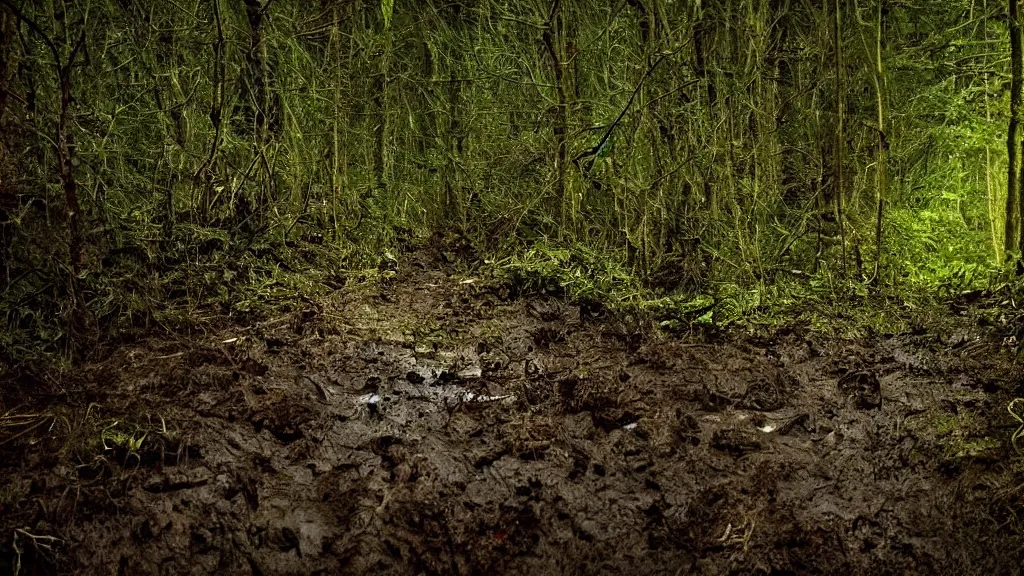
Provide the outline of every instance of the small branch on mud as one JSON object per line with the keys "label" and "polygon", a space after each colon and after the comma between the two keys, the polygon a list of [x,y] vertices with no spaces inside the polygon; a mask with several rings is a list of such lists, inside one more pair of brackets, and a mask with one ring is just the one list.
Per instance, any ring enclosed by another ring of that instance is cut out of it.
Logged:
{"label": "small branch on mud", "polygon": [[63,544],[63,540],[52,536],[38,535],[34,535],[23,529],[15,529],[13,539],[13,548],[16,555],[13,575],[17,576],[20,574],[21,566],[21,561],[23,552],[19,544],[19,536],[30,542],[37,553],[44,556],[55,553],[54,547]]}
{"label": "small branch on mud", "polygon": [[47,422],[51,422],[52,427],[52,416],[48,414],[36,414],[14,415],[8,413],[0,417],[0,430],[21,428],[21,430],[6,438],[0,439],[0,446],[5,445],[32,432]]}
{"label": "small branch on mud", "polygon": [[256,324],[256,328],[265,329],[292,320],[295,315],[294,313],[290,313],[283,316],[262,322]]}
{"label": "small branch on mud", "polygon": [[748,549],[750,540],[756,525],[755,521],[751,519],[749,522],[745,522],[741,525],[734,529],[731,523],[728,524],[724,533],[717,541],[725,545],[730,544],[742,544],[745,553]]}

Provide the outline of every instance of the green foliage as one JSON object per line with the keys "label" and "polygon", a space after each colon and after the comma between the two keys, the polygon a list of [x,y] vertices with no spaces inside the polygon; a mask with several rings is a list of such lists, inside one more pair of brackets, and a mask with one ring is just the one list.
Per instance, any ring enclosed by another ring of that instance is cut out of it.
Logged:
{"label": "green foliage", "polygon": [[596,300],[621,305],[643,301],[644,291],[638,280],[624,264],[621,253],[617,259],[614,255],[592,251],[583,246],[567,246],[548,240],[540,240],[520,252],[496,262],[495,265],[504,280],[517,287],[521,293],[541,293],[562,295],[572,300]]}
{"label": "green foliage", "polygon": [[718,326],[735,325],[742,329],[755,330],[797,325],[807,326],[820,333],[849,338],[898,333],[907,329],[913,307],[931,305],[924,293],[879,292],[862,283],[844,280],[827,271],[808,279],[780,279],[757,288],[746,288],[731,282],[716,283],[709,292],[698,294],[685,290],[678,290],[665,294],[648,286],[624,264],[625,256],[620,254],[618,259],[580,247],[565,247],[550,241],[541,241],[516,255],[496,262],[499,278],[517,289],[519,294],[541,293],[558,295],[574,301],[601,301],[620,314],[636,314],[653,320],[663,329],[674,332],[685,331],[698,324],[712,323]]}
{"label": "green foliage", "polygon": [[[815,3],[569,2],[461,2],[417,5],[326,3],[321,7],[265,2],[73,4],[60,15],[50,3],[23,3],[25,20],[0,7],[0,25],[17,33],[0,42],[0,215],[4,291],[0,299],[0,346],[9,362],[62,359],[99,337],[158,327],[173,329],[213,314],[258,315],[339,284],[345,268],[376,264],[397,245],[438,232],[461,234],[527,289],[545,289],[645,311],[669,328],[700,321],[728,324],[823,308],[842,316],[851,293],[878,305],[944,286],[951,294],[986,282],[1000,254],[1005,183],[1005,62],[992,53],[1006,38],[1001,21],[978,12],[972,26],[961,26],[966,2],[886,5],[881,61],[875,52],[874,1],[840,13],[844,61],[837,77],[830,10]],[[69,137],[81,222],[77,233],[64,216],[69,207],[57,170],[59,138]],[[81,35],[87,57],[70,69],[71,100],[62,124],[61,89],[48,40],[62,59]],[[874,244],[879,128],[883,128],[888,180],[881,250]],[[71,262],[76,233],[84,249],[80,263]],[[866,288],[879,259],[878,291]],[[884,127],[878,125],[878,101],[883,102]],[[879,63],[885,85],[875,91]],[[837,139],[839,107],[846,116]]]}
{"label": "green foliage", "polygon": [[903,278],[913,287],[943,287],[957,293],[985,283],[994,267],[990,259],[992,251],[991,244],[985,234],[967,227],[955,201],[942,198],[931,205],[918,210],[894,209],[890,212],[891,241],[893,245],[894,274]]}
{"label": "green foliage", "polygon": [[104,428],[102,431],[100,440],[104,450],[122,449],[129,455],[138,456],[138,452],[146,438],[149,434],[135,427],[123,427],[119,421],[114,421]]}
{"label": "green foliage", "polygon": [[383,19],[385,29],[389,28],[391,23],[392,17],[393,12],[394,0],[381,0],[381,11]]}

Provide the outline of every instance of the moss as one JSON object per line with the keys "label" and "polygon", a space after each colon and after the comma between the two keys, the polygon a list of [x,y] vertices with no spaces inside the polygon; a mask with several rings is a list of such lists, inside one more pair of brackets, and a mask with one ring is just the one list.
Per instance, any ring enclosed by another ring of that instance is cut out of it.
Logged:
{"label": "moss", "polygon": [[939,461],[950,464],[965,460],[994,456],[1003,446],[1003,439],[989,436],[990,426],[983,414],[971,411],[963,411],[958,413],[942,412],[929,412],[918,416],[908,421],[907,425],[917,436],[938,449]]}
{"label": "moss", "polygon": [[947,447],[946,456],[951,459],[974,458],[982,456],[988,453],[993,453],[1001,449],[1002,443],[998,438],[983,437],[981,438],[972,438],[950,443]]}

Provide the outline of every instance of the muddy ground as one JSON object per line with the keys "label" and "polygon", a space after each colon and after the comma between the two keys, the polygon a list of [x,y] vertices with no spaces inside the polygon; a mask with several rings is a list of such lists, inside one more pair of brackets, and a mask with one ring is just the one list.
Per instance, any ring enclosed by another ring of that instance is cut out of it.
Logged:
{"label": "muddy ground", "polygon": [[1012,469],[1010,398],[1023,392],[1021,375],[998,329],[970,323],[948,333],[904,334],[861,341],[834,340],[797,330],[760,337],[738,334],[668,335],[605,313],[599,306],[571,304],[549,296],[514,297],[515,288],[456,271],[423,253],[402,264],[392,279],[354,277],[330,298],[257,325],[130,344],[61,382],[36,382],[33,398],[6,393],[0,412],[0,572],[88,574],[1020,574],[1022,558],[1021,475]]}

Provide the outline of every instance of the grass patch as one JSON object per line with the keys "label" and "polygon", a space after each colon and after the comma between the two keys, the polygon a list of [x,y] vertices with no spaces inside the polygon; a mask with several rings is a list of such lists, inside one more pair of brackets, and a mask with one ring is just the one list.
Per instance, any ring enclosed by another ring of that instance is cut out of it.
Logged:
{"label": "grass patch", "polygon": [[599,301],[614,311],[642,315],[667,331],[683,331],[699,325],[731,326],[753,332],[802,327],[828,336],[851,339],[901,333],[919,329],[943,329],[959,320],[949,312],[949,303],[969,289],[1006,290],[1009,285],[1004,283],[992,288],[1001,273],[995,270],[984,282],[981,276],[973,276],[969,282],[958,275],[954,284],[917,282],[896,286],[875,287],[866,282],[843,278],[825,269],[813,276],[782,274],[749,288],[726,280],[709,280],[698,288],[691,286],[668,289],[653,287],[628,264],[625,252],[598,253],[583,247],[562,245],[546,240],[492,263],[498,278],[513,287],[514,295],[543,294],[564,297],[572,301]]}
{"label": "grass patch", "polygon": [[1004,445],[1005,439],[991,436],[991,422],[984,414],[968,410],[963,410],[957,413],[943,412],[929,412],[908,420],[908,427],[920,437],[938,448],[938,460],[947,465],[956,465],[965,460],[998,456]]}

